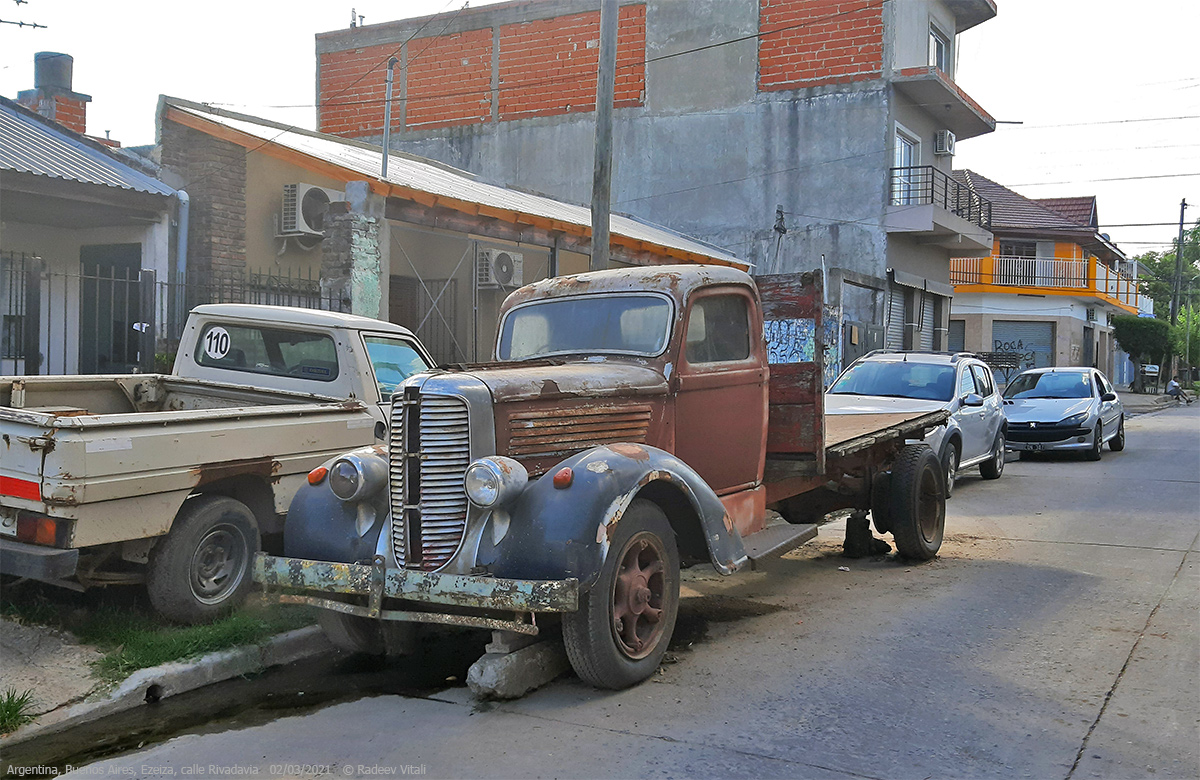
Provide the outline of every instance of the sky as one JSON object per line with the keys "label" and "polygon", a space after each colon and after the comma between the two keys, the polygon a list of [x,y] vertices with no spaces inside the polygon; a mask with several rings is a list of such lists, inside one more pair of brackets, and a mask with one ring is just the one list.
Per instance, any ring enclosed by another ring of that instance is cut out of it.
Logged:
{"label": "sky", "polygon": [[[1169,248],[1177,233],[1180,199],[1188,198],[1187,224],[1200,220],[1200,62],[1195,49],[1200,22],[1200,0],[1154,0],[1142,4],[1106,0],[997,0],[998,16],[959,36],[956,82],[1000,123],[994,133],[958,143],[955,167],[971,169],[1031,198],[1097,195],[1101,227],[1129,256]],[[0,95],[12,98],[32,85],[35,52],[60,51],[74,56],[74,90],[90,95],[87,132],[134,146],[154,143],[154,113],[159,93],[207,103],[308,128],[315,127],[314,93],[315,33],[348,27],[353,9],[369,24],[459,10],[463,0],[209,0],[202,2],[55,0],[0,0],[0,20],[40,23],[45,29],[0,24]],[[490,4],[489,0],[473,0],[472,7]]]}

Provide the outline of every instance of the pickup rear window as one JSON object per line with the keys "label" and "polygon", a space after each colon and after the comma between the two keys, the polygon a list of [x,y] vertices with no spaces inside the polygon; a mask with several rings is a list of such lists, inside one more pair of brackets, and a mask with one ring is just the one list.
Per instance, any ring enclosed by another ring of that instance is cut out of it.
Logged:
{"label": "pickup rear window", "polygon": [[208,323],[201,334],[195,356],[196,363],[201,366],[253,373],[292,377],[327,382],[335,380],[338,375],[338,357],[334,341],[328,334],[268,327],[235,325],[227,323]]}

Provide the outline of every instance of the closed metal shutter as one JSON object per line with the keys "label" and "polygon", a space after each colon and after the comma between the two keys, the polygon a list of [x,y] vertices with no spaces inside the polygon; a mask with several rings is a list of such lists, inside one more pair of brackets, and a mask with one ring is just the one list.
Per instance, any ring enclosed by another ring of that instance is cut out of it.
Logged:
{"label": "closed metal shutter", "polygon": [[889,303],[885,339],[885,349],[903,349],[905,314],[905,288],[899,285],[893,284],[889,294]]}
{"label": "closed metal shutter", "polygon": [[992,351],[1018,355],[1020,369],[1054,366],[1054,323],[1002,321],[994,321],[992,328]]}
{"label": "closed metal shutter", "polygon": [[935,315],[935,295],[928,292],[920,293],[922,314],[918,336],[918,349],[929,350],[934,349]]}

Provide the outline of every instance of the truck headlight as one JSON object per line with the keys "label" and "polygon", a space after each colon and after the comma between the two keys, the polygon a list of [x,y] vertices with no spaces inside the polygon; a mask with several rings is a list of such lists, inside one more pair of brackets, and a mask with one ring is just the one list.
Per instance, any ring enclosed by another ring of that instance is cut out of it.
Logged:
{"label": "truck headlight", "polygon": [[360,501],[369,497],[379,490],[387,482],[387,466],[384,460],[376,456],[365,456],[354,452],[336,459],[329,469],[328,475],[329,487],[336,497],[343,501]]}
{"label": "truck headlight", "polygon": [[485,509],[500,506],[514,499],[524,488],[528,481],[528,473],[522,465],[513,459],[501,456],[490,456],[475,461],[467,469],[464,476],[464,488],[469,499],[478,506]]}
{"label": "truck headlight", "polygon": [[1063,419],[1059,423],[1060,426],[1067,427],[1079,426],[1085,423],[1089,416],[1089,412],[1082,412]]}

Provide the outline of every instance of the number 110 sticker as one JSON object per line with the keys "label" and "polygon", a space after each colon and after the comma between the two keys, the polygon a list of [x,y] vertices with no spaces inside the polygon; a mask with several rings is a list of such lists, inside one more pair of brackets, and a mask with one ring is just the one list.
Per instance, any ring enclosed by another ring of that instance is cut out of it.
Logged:
{"label": "number 110 sticker", "polygon": [[206,334],[204,338],[204,350],[206,355],[211,359],[218,360],[225,358],[229,351],[230,347],[230,337],[228,331],[221,327],[212,327]]}

